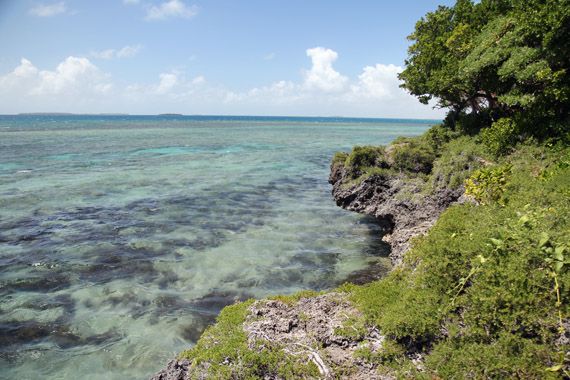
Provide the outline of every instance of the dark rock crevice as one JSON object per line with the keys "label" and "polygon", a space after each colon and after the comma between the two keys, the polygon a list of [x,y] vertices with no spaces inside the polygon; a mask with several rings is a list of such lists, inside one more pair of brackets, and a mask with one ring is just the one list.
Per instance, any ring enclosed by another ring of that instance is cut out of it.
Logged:
{"label": "dark rock crevice", "polygon": [[456,189],[443,188],[438,190],[433,196],[421,194],[421,180],[416,178],[409,178],[400,173],[374,174],[358,182],[352,179],[349,172],[342,163],[332,163],[329,183],[333,185],[332,194],[337,205],[344,209],[372,216],[385,223],[385,235],[384,240],[389,243],[392,249],[390,256],[393,266],[402,265],[403,255],[409,250],[409,240],[421,234],[425,234],[435,223],[442,212],[453,204],[465,202],[464,191],[462,186]]}

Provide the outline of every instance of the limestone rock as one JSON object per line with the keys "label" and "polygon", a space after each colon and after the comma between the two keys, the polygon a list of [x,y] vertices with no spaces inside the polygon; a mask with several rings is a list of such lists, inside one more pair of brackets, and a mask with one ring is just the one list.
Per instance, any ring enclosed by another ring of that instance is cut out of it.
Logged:
{"label": "limestone rock", "polygon": [[401,265],[403,256],[408,251],[410,239],[426,232],[434,225],[440,214],[452,204],[465,202],[464,191],[462,186],[455,190],[444,188],[433,196],[424,195],[420,191],[421,180],[416,178],[407,178],[402,174],[375,174],[357,183],[350,180],[348,172],[342,164],[332,164],[329,183],[333,185],[332,194],[337,205],[344,209],[372,216],[385,223],[386,242],[390,244],[392,249],[390,257],[394,266]]}

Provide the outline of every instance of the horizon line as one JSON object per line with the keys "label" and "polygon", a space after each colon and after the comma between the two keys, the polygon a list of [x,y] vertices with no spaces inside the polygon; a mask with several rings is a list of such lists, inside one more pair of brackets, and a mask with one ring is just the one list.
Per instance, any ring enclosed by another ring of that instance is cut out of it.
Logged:
{"label": "horizon line", "polygon": [[118,112],[114,113],[84,113],[62,112],[19,112],[21,113],[5,114],[0,114],[2,116],[173,116],[196,117],[257,117],[292,118],[320,118],[343,119],[389,119],[412,120],[420,120],[441,121],[444,119],[440,119],[409,117],[381,117],[359,116],[344,116],[338,115],[332,116],[316,115],[318,116],[286,115],[276,115],[230,114],[193,114],[171,113],[145,114],[138,114],[122,113]]}

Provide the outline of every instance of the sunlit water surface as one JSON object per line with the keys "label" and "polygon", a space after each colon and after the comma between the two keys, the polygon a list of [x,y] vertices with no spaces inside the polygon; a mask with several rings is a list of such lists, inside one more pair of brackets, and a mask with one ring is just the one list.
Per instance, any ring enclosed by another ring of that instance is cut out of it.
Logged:
{"label": "sunlit water surface", "polygon": [[398,120],[293,118],[102,116],[0,116],[0,379],[146,379],[178,353],[192,346],[224,305],[240,300],[308,290],[328,289],[360,275],[372,266],[375,271],[389,271],[388,250],[373,219],[338,209],[330,195],[331,187],[327,182],[330,160],[336,151],[349,151],[355,145],[385,145],[399,135],[419,135],[429,127],[430,121]]}

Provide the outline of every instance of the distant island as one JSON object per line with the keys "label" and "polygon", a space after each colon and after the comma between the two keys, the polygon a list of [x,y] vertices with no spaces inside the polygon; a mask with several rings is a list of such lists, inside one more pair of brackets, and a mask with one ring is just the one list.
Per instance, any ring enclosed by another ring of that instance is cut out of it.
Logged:
{"label": "distant island", "polygon": [[44,116],[68,116],[72,115],[87,116],[129,116],[129,114],[125,113],[83,113],[77,114],[73,113],[55,112],[32,112],[30,113],[20,113],[17,115],[21,115]]}
{"label": "distant island", "polygon": [[183,116],[183,114],[175,113],[164,113],[162,114],[157,115],[159,116]]}

